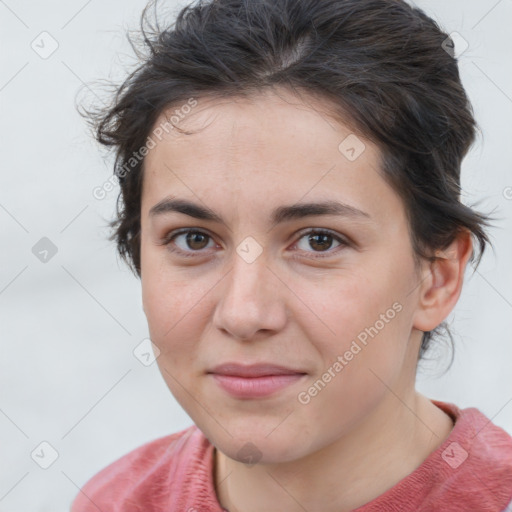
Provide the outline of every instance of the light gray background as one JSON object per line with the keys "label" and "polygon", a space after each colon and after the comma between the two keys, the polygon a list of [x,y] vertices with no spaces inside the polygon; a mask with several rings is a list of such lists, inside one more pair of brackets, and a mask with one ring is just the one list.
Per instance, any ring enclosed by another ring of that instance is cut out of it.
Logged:
{"label": "light gray background", "polygon": [[[133,350],[148,334],[141,303],[139,282],[117,258],[112,244],[106,240],[105,222],[113,216],[117,188],[103,200],[94,199],[91,191],[111,177],[111,166],[90,138],[74,106],[78,89],[100,78],[120,78],[134,62],[124,34],[126,28],[136,29],[145,0],[96,0],[48,1],[0,0],[0,123],[1,158],[0,191],[0,312],[1,346],[0,369],[0,512],[54,512],[67,510],[79,487],[103,467],[141,444],[189,426],[192,422],[171,396],[155,364],[146,367],[134,357]],[[503,219],[491,233],[497,254],[489,250],[476,274],[468,273],[462,297],[450,318],[457,343],[455,364],[446,375],[438,376],[442,363],[428,367],[418,379],[418,389],[430,397],[455,403],[461,407],[476,407],[512,434],[512,265],[512,158],[512,75],[511,0],[435,1],[416,2],[450,31],[458,31],[470,45],[460,59],[461,73],[483,133],[465,161],[463,185],[465,202],[479,201],[483,211],[495,210]],[[35,257],[31,248],[44,236],[56,245],[58,252],[45,264]],[[59,43],[56,51],[44,60],[31,48],[32,40],[41,52],[51,50],[51,40],[40,35],[45,30]],[[42,442],[51,443],[59,456],[46,471],[33,461],[31,454],[41,463],[50,461],[51,451]],[[174,11],[178,3],[169,2]]]}

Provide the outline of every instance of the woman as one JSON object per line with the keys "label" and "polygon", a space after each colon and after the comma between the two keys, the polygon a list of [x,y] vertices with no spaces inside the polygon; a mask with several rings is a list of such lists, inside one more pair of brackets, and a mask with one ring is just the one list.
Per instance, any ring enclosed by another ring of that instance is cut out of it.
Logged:
{"label": "woman", "polygon": [[119,90],[112,108],[91,115],[99,142],[114,148],[121,194],[114,234],[119,251],[141,279],[144,308],[159,368],[173,395],[193,420],[194,426],[139,447],[92,477],[77,496],[71,511],[251,511],[503,511],[512,500],[512,438],[476,409],[428,399],[415,390],[416,365],[460,297],[466,267],[474,258],[477,241],[480,257],[489,241],[484,229],[490,218],[460,203],[460,165],[474,139],[476,123],[460,79],[452,39],[420,10],[398,0],[213,0],[183,8],[173,27],[145,29],[147,56]]}

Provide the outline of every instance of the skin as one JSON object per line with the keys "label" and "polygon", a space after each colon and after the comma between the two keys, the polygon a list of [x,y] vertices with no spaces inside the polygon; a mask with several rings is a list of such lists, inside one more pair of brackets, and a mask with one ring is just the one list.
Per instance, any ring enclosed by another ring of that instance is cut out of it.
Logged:
{"label": "skin", "polygon": [[[141,277],[144,309],[153,343],[159,348],[158,366],[172,394],[215,447],[214,482],[219,502],[231,512],[322,510],[326,512],[351,510],[374,499],[409,474],[447,438],[453,426],[451,418],[415,390],[416,363],[422,332],[436,327],[454,308],[462,287],[464,271],[472,249],[470,236],[463,232],[435,263],[425,262],[415,267],[405,211],[400,198],[381,176],[379,148],[358,135],[367,148],[354,162],[346,158],[337,147],[354,130],[326,114],[329,105],[318,98],[301,97],[283,89],[263,92],[249,98],[198,98],[198,105],[178,125],[194,134],[171,131],[146,155],[141,210]],[[236,399],[221,389],[207,372],[227,360],[244,363],[269,362],[303,370],[307,376],[268,398]],[[403,307],[307,405],[297,398],[324,374],[361,333],[397,302]],[[327,200],[342,201],[369,214],[367,220],[324,214],[270,225],[270,213],[275,207]],[[213,209],[226,223],[197,219],[175,212],[150,216],[150,208],[170,195]],[[250,235],[264,251],[250,264],[237,253],[237,247]],[[328,229],[348,242],[347,246],[328,236],[325,246],[308,239],[307,228]],[[185,233],[165,245],[161,241],[182,227],[208,234],[188,244]],[[240,449],[245,446],[260,460],[250,465]],[[188,258],[170,250],[174,247],[192,256]],[[155,125],[166,120],[163,114]]]}

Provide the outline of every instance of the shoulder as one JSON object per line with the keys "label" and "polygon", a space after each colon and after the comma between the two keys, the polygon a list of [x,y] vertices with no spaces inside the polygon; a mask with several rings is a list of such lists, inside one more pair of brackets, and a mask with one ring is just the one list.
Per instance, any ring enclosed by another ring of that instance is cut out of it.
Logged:
{"label": "shoulder", "polygon": [[453,499],[469,509],[473,506],[481,510],[503,510],[512,499],[512,437],[503,429],[495,424],[477,408],[460,409],[452,404],[437,402],[446,412],[451,412],[457,419],[452,433],[438,451],[443,463],[438,474],[442,483],[443,492],[447,493],[446,499],[451,493]]}
{"label": "shoulder", "polygon": [[[452,411],[456,417],[456,426],[448,440],[461,445],[465,451],[460,454],[476,467],[487,466],[498,470],[502,468],[508,471],[512,470],[512,437],[502,428],[495,424],[477,408],[471,407],[462,410],[451,404],[436,402],[445,406],[445,410]],[[450,455],[446,452],[445,456]]]}
{"label": "shoulder", "polygon": [[419,467],[379,497],[355,510],[362,512],[379,512],[383,510],[398,510],[410,512],[429,512],[441,510],[447,512],[461,512],[476,511],[503,512],[512,499],[512,437],[504,430],[496,425],[476,408],[461,409],[452,403],[430,400],[437,406],[450,416],[454,423],[453,429],[443,443],[426,458]]}
{"label": "shoulder", "polygon": [[[151,441],[140,446],[111,463],[96,474],[82,487],[73,502],[71,512],[90,512],[100,510],[109,510],[109,512],[133,512],[147,510],[161,511],[168,509],[172,499],[180,497],[172,495],[185,487],[187,480],[194,480],[208,459],[205,455],[213,448],[195,424],[183,430]],[[208,471],[203,469],[205,475]]]}

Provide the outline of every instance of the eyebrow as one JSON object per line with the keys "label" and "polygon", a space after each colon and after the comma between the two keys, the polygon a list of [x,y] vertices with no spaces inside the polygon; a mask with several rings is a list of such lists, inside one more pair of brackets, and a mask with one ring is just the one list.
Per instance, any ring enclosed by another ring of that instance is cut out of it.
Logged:
{"label": "eyebrow", "polygon": [[[299,203],[288,206],[281,206],[273,210],[270,218],[272,226],[285,222],[312,216],[329,215],[340,216],[364,221],[372,220],[369,214],[353,206],[343,203],[331,200],[322,202]],[[150,209],[149,214],[151,218],[173,212],[177,212],[197,219],[217,222],[226,225],[226,222],[215,212],[207,207],[201,206],[187,200],[170,197],[167,197],[156,204]]]}

